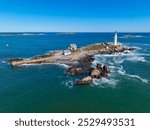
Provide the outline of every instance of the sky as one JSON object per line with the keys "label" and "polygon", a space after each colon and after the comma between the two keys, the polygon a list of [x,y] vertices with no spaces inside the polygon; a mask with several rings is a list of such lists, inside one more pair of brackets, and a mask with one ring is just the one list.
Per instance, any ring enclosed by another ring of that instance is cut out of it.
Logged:
{"label": "sky", "polygon": [[0,32],[113,32],[116,30],[122,32],[150,32],[150,0],[0,0]]}

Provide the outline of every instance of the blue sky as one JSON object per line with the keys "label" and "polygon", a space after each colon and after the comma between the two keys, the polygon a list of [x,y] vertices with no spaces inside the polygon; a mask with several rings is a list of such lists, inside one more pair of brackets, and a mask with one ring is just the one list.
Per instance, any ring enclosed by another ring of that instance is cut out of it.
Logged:
{"label": "blue sky", "polygon": [[116,30],[122,32],[150,32],[150,0],[0,0],[0,32],[111,32]]}

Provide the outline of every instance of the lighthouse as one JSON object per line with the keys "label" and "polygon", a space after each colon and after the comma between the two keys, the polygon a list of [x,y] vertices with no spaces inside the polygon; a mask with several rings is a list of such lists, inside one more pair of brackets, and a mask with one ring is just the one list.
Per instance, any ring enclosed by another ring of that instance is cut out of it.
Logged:
{"label": "lighthouse", "polygon": [[114,44],[115,46],[118,45],[117,38],[117,32],[116,30],[114,37]]}

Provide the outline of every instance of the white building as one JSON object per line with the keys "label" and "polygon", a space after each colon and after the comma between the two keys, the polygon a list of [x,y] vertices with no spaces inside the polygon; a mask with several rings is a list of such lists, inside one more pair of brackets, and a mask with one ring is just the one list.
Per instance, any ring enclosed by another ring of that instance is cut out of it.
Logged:
{"label": "white building", "polygon": [[67,48],[70,50],[77,50],[77,45],[75,44],[69,44],[71,45]]}
{"label": "white building", "polygon": [[115,46],[118,45],[117,36],[117,32],[116,30],[114,37],[114,44]]}
{"label": "white building", "polygon": [[71,51],[69,50],[64,50],[63,53],[63,55],[71,55]]}

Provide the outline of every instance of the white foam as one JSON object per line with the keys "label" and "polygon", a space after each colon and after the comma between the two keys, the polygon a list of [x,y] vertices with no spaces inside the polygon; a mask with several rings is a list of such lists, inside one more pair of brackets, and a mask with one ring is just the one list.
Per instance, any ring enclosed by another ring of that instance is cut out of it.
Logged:
{"label": "white foam", "polygon": [[145,58],[143,57],[137,56],[133,56],[131,57],[127,57],[126,60],[134,62],[146,62]]}
{"label": "white foam", "polygon": [[66,69],[70,67],[69,66],[65,64],[55,63],[42,63],[38,64],[23,64],[19,66],[34,66],[47,65],[57,65],[61,67],[66,68]]}
{"label": "white foam", "polygon": [[74,86],[74,82],[71,80],[66,80],[68,81],[63,81],[61,84],[66,86],[70,88],[73,88]]}
{"label": "white foam", "polygon": [[112,70],[116,68],[117,67],[112,65],[108,67],[111,69]]}
{"label": "white foam", "polygon": [[71,81],[68,81],[64,84],[70,88],[72,88],[74,86],[74,82],[70,80]]}
{"label": "white foam", "polygon": [[135,75],[125,74],[130,77],[139,79],[140,80],[145,83],[148,83],[148,80],[146,79],[144,79],[137,75]]}
{"label": "white foam", "polygon": [[7,61],[2,61],[0,62],[5,64],[6,62]]}
{"label": "white foam", "polygon": [[112,87],[112,88],[116,87],[116,86],[118,82],[118,80],[114,79],[102,78],[100,79],[93,79],[93,84],[97,86],[105,88],[103,87]]}
{"label": "white foam", "polygon": [[116,64],[119,64],[123,63],[125,59],[121,57],[114,57],[113,60]]}
{"label": "white foam", "polygon": [[[109,58],[109,57],[102,56],[98,55],[96,59],[96,61],[94,61],[94,66],[96,63],[100,63],[109,65],[109,66],[111,70],[110,78],[114,78],[118,75],[117,74],[123,75],[128,77],[132,77],[133,79],[135,78],[140,80],[145,83],[148,83],[148,80],[143,78],[138,75],[135,75],[127,74],[125,70],[124,70],[122,65],[120,64],[123,63],[126,59],[126,61],[137,62],[147,62],[144,57],[142,57],[138,55],[134,56],[132,53],[131,56],[120,56],[119,58],[117,54],[117,57],[115,56]],[[94,80],[94,83],[95,85],[100,84],[100,83],[100,80]],[[108,81],[109,80],[104,80],[102,81],[101,82],[103,83]],[[141,54],[144,55],[146,54]]]}
{"label": "white foam", "polygon": [[102,66],[104,62],[105,61],[101,62],[103,61],[96,59],[92,62],[92,66],[94,69],[99,62]]}
{"label": "white foam", "polygon": [[57,65],[61,67],[66,68],[66,69],[70,67],[69,65],[57,63],[49,63],[52,64]]}
{"label": "white foam", "polygon": [[99,54],[95,56],[97,57],[117,57],[130,56],[140,55],[142,54],[134,53],[129,51],[128,53],[121,53],[107,54]]}
{"label": "white foam", "polygon": [[140,77],[141,76],[135,75],[127,74],[125,70],[124,71],[123,66],[119,67],[118,68],[117,66],[118,70],[117,72],[122,75],[128,76],[129,77],[138,79],[145,83],[148,83],[148,80]]}
{"label": "white foam", "polygon": [[46,52],[45,55],[48,55],[54,53],[54,51],[52,50],[50,50]]}
{"label": "white foam", "polygon": [[117,72],[122,75],[125,75],[126,73],[126,71],[122,69],[119,69]]}
{"label": "white foam", "polygon": [[[140,53],[131,52],[129,53],[119,53],[108,55],[110,54],[102,55],[96,55],[95,61],[93,63],[95,64],[101,62],[101,63],[105,63],[109,64],[107,62],[111,63],[110,64],[110,65],[114,65],[114,63],[116,64],[120,64],[124,62],[124,61],[139,62],[148,62],[145,58],[145,56],[149,57],[150,55],[150,54]],[[109,58],[113,58],[109,60],[110,61],[106,60],[106,58],[108,59]]]}

